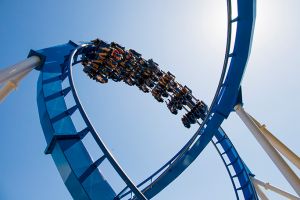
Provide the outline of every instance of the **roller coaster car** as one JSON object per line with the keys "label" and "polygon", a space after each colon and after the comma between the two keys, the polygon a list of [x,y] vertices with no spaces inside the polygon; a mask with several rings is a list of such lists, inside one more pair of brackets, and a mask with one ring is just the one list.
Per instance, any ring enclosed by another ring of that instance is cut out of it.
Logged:
{"label": "roller coaster car", "polygon": [[115,48],[112,48],[112,49],[110,53],[111,59],[112,59],[117,62],[120,62],[123,58],[122,52]]}
{"label": "roller coaster car", "polygon": [[169,83],[175,79],[175,75],[174,77],[170,72],[166,72],[168,73],[166,74],[162,77],[161,77],[159,81],[160,83],[160,84],[164,85],[165,88]]}
{"label": "roller coaster car", "polygon": [[123,49],[121,50],[125,51],[125,47],[122,46],[115,42],[111,42],[111,45],[110,46],[114,48]]}
{"label": "roller coaster car", "polygon": [[137,60],[139,65],[143,68],[147,67],[146,61],[147,63],[147,61],[141,57],[139,57],[138,60]]}
{"label": "roller coaster car", "polygon": [[159,69],[154,73],[159,77],[160,77],[164,75],[164,73]]}
{"label": "roller coaster car", "polygon": [[111,55],[112,49],[104,47],[105,48],[100,48],[98,51],[98,59],[106,59]]}
{"label": "roller coaster car", "polygon": [[147,79],[151,77],[152,75],[152,73],[150,69],[146,68],[144,68],[142,72],[142,75],[144,79]]}
{"label": "roller coaster car", "polygon": [[171,81],[172,80],[176,78],[172,73],[168,71],[167,73],[168,79],[169,77]]}
{"label": "roller coaster car", "polygon": [[98,61],[105,62],[108,58],[109,57],[108,53],[104,52],[105,53],[98,53],[96,59]]}
{"label": "roller coaster car", "polygon": [[136,78],[140,78],[141,76],[141,75],[140,71],[139,66],[133,66],[133,68],[131,72],[131,76]]}
{"label": "roller coaster car", "polygon": [[96,51],[97,48],[94,46],[89,46],[91,45],[82,47],[81,51],[80,49],[79,52],[80,53],[85,54],[89,52]]}
{"label": "roller coaster car", "polygon": [[145,93],[149,93],[150,90],[148,89],[146,85],[142,85],[137,87]]}
{"label": "roller coaster car", "polygon": [[176,88],[178,87],[176,82],[175,81],[171,81],[167,86],[167,91],[170,92],[175,93],[176,92]]}
{"label": "roller coaster car", "polygon": [[160,96],[154,96],[154,97],[158,102],[162,103],[164,101],[162,97]]}
{"label": "roller coaster car", "polygon": [[192,90],[190,89],[186,86],[184,86],[183,91],[184,94],[186,99],[189,100],[193,99],[192,98]]}
{"label": "roller coaster car", "polygon": [[199,111],[201,110],[197,109],[197,107],[194,107],[191,111],[194,115],[196,119],[202,118],[203,116],[203,114]]}
{"label": "roller coaster car", "polygon": [[161,87],[160,91],[161,95],[166,98],[169,96],[169,95],[165,88],[162,89]]}
{"label": "roller coaster car", "polygon": [[109,48],[110,46],[110,45],[102,40],[101,41],[98,37],[97,39],[91,41],[95,47],[99,49],[99,48],[103,48],[104,47]]}
{"label": "roller coaster car", "polygon": [[[93,64],[102,65],[105,63],[105,59],[101,59],[97,58],[97,59],[91,61]],[[97,57],[98,57],[98,56],[97,55]]]}
{"label": "roller coaster car", "polygon": [[135,59],[135,58],[133,54],[131,54],[133,53],[129,51],[125,51],[125,54],[124,59],[128,61],[136,60]]}
{"label": "roller coaster car", "polygon": [[177,115],[178,113],[177,109],[175,108],[171,101],[170,100],[167,104],[168,109],[169,109],[172,114]]}
{"label": "roller coaster car", "polygon": [[161,88],[166,88],[167,84],[167,83],[163,78],[162,76],[158,81],[158,86]]}
{"label": "roller coaster car", "polygon": [[121,64],[125,66],[125,63],[130,61],[131,57],[131,54],[128,53],[128,51],[124,51],[123,60],[119,63],[123,63]]}
{"label": "roller coaster car", "polygon": [[84,55],[83,60],[90,60],[88,61],[93,60],[97,60],[98,56],[96,52],[94,51],[87,51]]}
{"label": "roller coaster car", "polygon": [[159,96],[163,96],[163,97],[167,98],[169,95],[166,90],[159,85],[156,85],[152,91],[153,93],[159,95]]}
{"label": "roller coaster car", "polygon": [[208,111],[208,107],[207,106],[203,101],[198,101],[195,106],[196,109],[200,112],[203,117],[204,117],[207,111]]}
{"label": "roller coaster car", "polygon": [[97,46],[103,41],[98,38],[95,39],[90,41],[96,46]]}
{"label": "roller coaster car", "polygon": [[159,79],[156,75],[152,75],[151,78],[152,81],[156,83],[156,81],[157,83]]}
{"label": "roller coaster car", "polygon": [[116,82],[117,82],[121,81],[121,77],[119,76],[117,76],[119,75],[114,72],[112,72],[109,74],[109,78]]}
{"label": "roller coaster car", "polygon": [[147,69],[143,69],[141,73],[143,79],[146,80],[151,78],[151,72]]}
{"label": "roller coaster car", "polygon": [[97,52],[102,53],[106,52],[107,53],[111,52],[112,50],[112,48],[108,47],[99,47],[97,51]]}
{"label": "roller coaster car", "polygon": [[179,100],[174,102],[174,106],[177,108],[175,109],[182,110],[183,106],[181,102]]}
{"label": "roller coaster car", "polygon": [[83,70],[89,77],[90,78],[92,79],[94,76],[95,75],[89,72],[84,69]]}
{"label": "roller coaster car", "polygon": [[110,70],[116,70],[114,69],[118,68],[118,62],[113,59],[109,58],[111,59],[106,60],[106,61],[108,68],[112,69]]}
{"label": "roller coaster car", "polygon": [[85,67],[88,65],[89,65],[90,62],[88,60],[84,60],[80,63]]}
{"label": "roller coaster car", "polygon": [[133,55],[137,57],[141,57],[141,54],[132,49],[129,49],[128,51],[133,54]]}
{"label": "roller coaster car", "polygon": [[89,71],[88,71],[84,69],[83,71],[90,77],[88,78],[95,79],[96,73]]}
{"label": "roller coaster car", "polygon": [[147,61],[147,65],[149,69],[150,69],[154,72],[157,73],[155,72],[160,71],[159,66],[156,62],[153,61],[153,59],[148,59]]}
{"label": "roller coaster car", "polygon": [[193,93],[192,92],[187,86],[184,86],[181,90],[181,91],[184,95],[189,93]]}
{"label": "roller coaster car", "polygon": [[145,83],[148,87],[153,88],[155,84],[154,83],[151,79],[147,79],[145,82]]}
{"label": "roller coaster car", "polygon": [[152,90],[151,92],[153,96],[158,95],[160,95],[160,91],[156,88],[158,87],[156,85]]}
{"label": "roller coaster car", "polygon": [[191,124],[195,124],[196,122],[196,118],[192,112],[188,112],[186,115],[186,116]]}
{"label": "roller coaster car", "polygon": [[170,76],[167,74],[166,74],[159,80],[165,84],[167,84],[172,80],[171,76]]}
{"label": "roller coaster car", "polygon": [[163,91],[162,94],[163,97],[167,98],[169,95],[166,91]]}
{"label": "roller coaster car", "polygon": [[123,70],[122,67],[117,63],[115,61],[113,67],[112,65],[112,70],[119,75],[120,74],[121,74]]}
{"label": "roller coaster car", "polygon": [[83,69],[84,72],[90,74],[96,74],[98,70],[99,66],[98,68],[98,65],[91,63],[86,63],[88,64],[83,64],[84,68]]}
{"label": "roller coaster car", "polygon": [[131,72],[134,68],[134,67],[130,61],[126,62],[125,63],[125,69],[127,72]]}
{"label": "roller coaster car", "polygon": [[161,93],[159,89],[156,87],[151,91],[151,92],[155,99],[159,102],[163,102],[163,98],[161,97]]}
{"label": "roller coaster car", "polygon": [[133,86],[135,83],[136,82],[129,77],[125,77],[123,81],[130,86]]}
{"label": "roller coaster car", "polygon": [[102,64],[98,71],[101,72],[101,73],[107,75],[105,76],[109,76],[112,72],[113,74],[113,70],[109,67],[111,66],[106,65],[108,64],[106,62],[103,66]]}
{"label": "roller coaster car", "polygon": [[95,78],[97,82],[99,82],[103,84],[108,82],[108,78],[101,75],[97,75]]}
{"label": "roller coaster car", "polygon": [[176,98],[181,101],[182,101],[182,102],[185,106],[187,103],[187,101],[191,101],[192,97],[191,90],[185,86],[186,87],[179,88],[177,87],[179,86],[175,87],[173,93],[174,93]]}
{"label": "roller coaster car", "polygon": [[152,68],[157,69],[159,65],[155,62],[154,63],[153,59],[148,59],[148,63],[147,61],[149,67]]}
{"label": "roller coaster car", "polygon": [[135,84],[139,87],[143,85],[144,85],[144,80],[141,78],[139,77],[135,79]]}
{"label": "roller coaster car", "polygon": [[181,120],[182,120],[183,125],[187,128],[190,128],[191,126],[191,125],[187,117],[184,115]]}
{"label": "roller coaster car", "polygon": [[158,64],[156,63],[151,59],[149,59],[146,63],[147,68],[149,68],[149,69],[157,79],[165,74],[158,68]]}
{"label": "roller coaster car", "polygon": [[113,72],[120,78],[122,79],[124,76],[124,70],[123,72],[122,68],[118,67],[116,68],[115,68]]}
{"label": "roller coaster car", "polygon": [[129,78],[130,77],[131,79],[132,75],[131,77],[132,71],[130,69],[126,68],[125,67],[124,74],[124,78]]}

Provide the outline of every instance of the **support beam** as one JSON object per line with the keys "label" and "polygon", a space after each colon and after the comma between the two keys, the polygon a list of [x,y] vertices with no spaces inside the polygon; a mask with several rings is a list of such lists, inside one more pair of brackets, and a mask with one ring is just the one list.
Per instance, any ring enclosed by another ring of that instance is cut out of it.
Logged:
{"label": "support beam", "polygon": [[299,178],[289,166],[276,150],[261,132],[259,128],[251,118],[245,111],[241,105],[240,104],[235,106],[235,110],[238,115],[248,128],[259,143],[283,175],[298,195],[299,197],[300,195],[300,180]]}
{"label": "support beam", "polygon": [[259,196],[261,200],[269,200],[269,199],[260,188],[258,185],[254,184],[254,186],[258,195]]}
{"label": "support beam", "polygon": [[27,59],[16,64],[1,70],[0,71],[0,85],[6,82],[19,76],[25,72],[29,70],[31,70],[37,67],[41,64],[41,60],[40,57],[36,56],[32,56],[28,58]]}
{"label": "support beam", "polygon": [[19,83],[31,70],[32,69],[28,69],[30,70],[24,71],[17,76],[13,79],[11,79],[1,88],[0,89],[0,104],[9,94],[9,93],[16,89]]}
{"label": "support beam", "polygon": [[300,169],[300,158],[290,149],[277,138],[267,129],[265,125],[261,125],[258,121],[249,114],[249,115],[251,118],[260,129],[261,131],[268,140],[272,145],[274,147],[284,156],[299,169]]}
{"label": "support beam", "polygon": [[259,180],[255,178],[251,178],[252,181],[255,187],[255,188],[259,188],[259,186],[261,186],[265,188],[266,190],[270,190],[282,196],[288,198],[286,199],[295,200],[300,200],[300,198],[297,197],[276,187],[271,185],[270,183],[264,183],[264,182]]}

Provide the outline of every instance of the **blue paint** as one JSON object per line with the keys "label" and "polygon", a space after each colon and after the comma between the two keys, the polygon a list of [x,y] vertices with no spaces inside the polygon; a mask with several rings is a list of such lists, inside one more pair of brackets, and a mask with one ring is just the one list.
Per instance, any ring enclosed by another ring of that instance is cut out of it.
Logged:
{"label": "blue paint", "polygon": [[[62,85],[62,81],[65,64],[69,62],[66,60],[76,46],[74,43],[70,42],[69,43],[37,51],[38,55],[43,55],[44,59],[44,65],[40,68],[41,72],[38,82],[37,96],[37,100],[39,111],[40,120],[48,146],[52,143],[53,146],[50,152],[66,186],[74,199],[104,199],[108,200],[114,198],[115,193],[111,187],[104,178],[99,170],[95,170],[82,182],[79,181],[79,177],[86,172],[93,163],[92,159],[80,139],[65,139],[69,136],[75,135],[79,132],[75,127],[70,116],[74,110],[67,112],[71,108],[67,108],[63,95],[54,95],[59,93],[63,90]],[[53,142],[55,136],[61,136],[57,139]],[[48,98],[52,95],[53,95],[57,98]]]}

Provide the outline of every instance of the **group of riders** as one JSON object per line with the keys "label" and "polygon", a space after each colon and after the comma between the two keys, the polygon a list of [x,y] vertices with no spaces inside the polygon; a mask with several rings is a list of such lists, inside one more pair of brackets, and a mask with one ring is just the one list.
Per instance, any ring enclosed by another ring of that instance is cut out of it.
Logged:
{"label": "group of riders", "polygon": [[117,82],[122,81],[131,86],[135,85],[141,90],[146,93],[151,92],[155,99],[159,102],[164,102],[164,98],[171,97],[166,102],[167,106],[171,113],[176,115],[184,106],[190,107],[190,111],[182,117],[182,121],[185,127],[190,128],[191,124],[195,124],[199,118],[204,118],[207,111],[207,106],[201,101],[196,100],[192,95],[192,91],[187,86],[183,86],[175,81],[175,76],[169,72],[166,73],[159,68],[157,63],[156,63],[151,59],[147,60],[143,59],[139,53],[132,49],[126,50],[120,45],[114,42],[109,44],[99,39],[91,40],[91,45],[88,45],[83,49],[81,62],[84,68],[83,70],[90,78],[102,83],[107,83],[109,78],[110,79]]}

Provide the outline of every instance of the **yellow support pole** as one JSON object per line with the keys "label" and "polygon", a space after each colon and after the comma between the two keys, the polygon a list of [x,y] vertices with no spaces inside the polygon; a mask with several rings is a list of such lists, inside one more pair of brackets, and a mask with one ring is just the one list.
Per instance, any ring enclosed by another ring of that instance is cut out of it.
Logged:
{"label": "yellow support pole", "polygon": [[14,90],[16,89],[19,83],[31,70],[31,69],[28,70],[23,72],[17,76],[13,79],[9,80],[0,90],[0,103],[2,103],[7,96]]}
{"label": "yellow support pole", "polygon": [[299,169],[300,169],[300,158],[290,149],[283,143],[277,138],[268,130],[264,124],[262,125],[253,117],[250,115],[249,115],[255,123],[260,129],[264,135],[273,146],[284,156]]}
{"label": "yellow support pole", "polygon": [[243,108],[240,104],[235,106],[235,110],[238,115],[245,124],[250,131],[267,154],[288,182],[298,195],[299,197],[300,195],[300,179],[285,161],[279,153],[272,145],[264,135],[260,129],[257,125]]}

